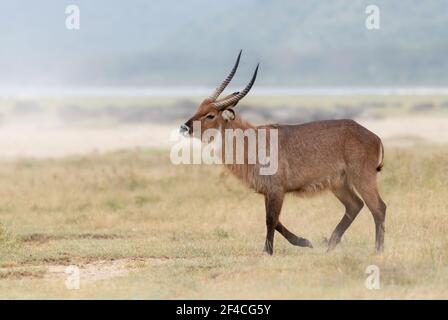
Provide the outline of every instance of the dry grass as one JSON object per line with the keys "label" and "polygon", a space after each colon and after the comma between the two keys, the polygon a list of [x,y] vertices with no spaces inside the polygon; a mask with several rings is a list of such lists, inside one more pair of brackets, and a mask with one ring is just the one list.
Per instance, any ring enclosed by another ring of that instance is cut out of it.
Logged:
{"label": "dry grass", "polygon": [[[0,298],[355,298],[448,298],[448,202],[446,197],[448,176],[448,147],[420,146],[413,149],[386,149],[386,166],[380,177],[382,194],[388,205],[385,253],[380,256],[374,255],[374,225],[369,211],[364,209],[345,236],[340,246],[330,254],[325,254],[325,241],[343,214],[343,207],[330,195],[307,199],[288,197],[282,213],[282,221],[293,231],[311,240],[316,248],[308,249],[293,247],[277,233],[274,257],[264,256],[261,252],[265,234],[263,200],[260,196],[250,192],[219,168],[208,166],[171,166],[166,151],[131,151],[54,160],[25,160],[0,163],[0,224]],[[60,266],[75,264],[90,270],[92,265],[117,274],[113,277],[81,278],[81,290],[66,290]],[[365,268],[371,264],[379,265],[381,272],[381,289],[374,291],[365,289]],[[59,268],[59,276],[51,276],[50,268]],[[122,273],[113,268],[113,264],[130,271]]]}

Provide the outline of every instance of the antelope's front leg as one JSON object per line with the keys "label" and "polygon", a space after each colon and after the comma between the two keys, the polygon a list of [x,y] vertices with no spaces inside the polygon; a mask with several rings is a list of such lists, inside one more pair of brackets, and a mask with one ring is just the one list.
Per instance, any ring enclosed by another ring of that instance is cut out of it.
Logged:
{"label": "antelope's front leg", "polygon": [[266,194],[265,197],[266,222],[267,231],[264,250],[267,254],[272,255],[273,253],[274,240],[274,236],[275,230],[279,221],[279,217],[281,210],[284,197],[284,194]]}

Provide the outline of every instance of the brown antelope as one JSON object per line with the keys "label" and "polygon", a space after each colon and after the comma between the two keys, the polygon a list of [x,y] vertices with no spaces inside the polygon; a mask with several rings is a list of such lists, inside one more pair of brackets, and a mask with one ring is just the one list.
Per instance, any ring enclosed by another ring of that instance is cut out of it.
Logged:
{"label": "brown antelope", "polygon": [[214,93],[200,104],[196,112],[181,128],[181,133],[188,136],[193,136],[193,122],[200,121],[202,135],[205,130],[212,128],[221,131],[239,129],[243,130],[252,129],[256,131],[262,128],[266,130],[278,129],[278,169],[274,175],[260,175],[257,170],[258,166],[246,163],[240,164],[224,164],[230,171],[256,192],[264,195],[265,203],[267,232],[264,251],[272,256],[275,229],[293,245],[312,248],[311,242],[290,232],[279,220],[280,213],[285,194],[291,192],[301,195],[316,193],[317,191],[330,190],[345,207],[345,213],[333,232],[328,243],[328,251],[334,249],[347,229],[366,203],[374,218],[376,235],[376,251],[383,251],[386,206],[379,194],[377,184],[377,174],[383,166],[384,150],[380,138],[353,120],[327,120],[295,125],[272,125],[254,126],[243,120],[233,109],[243,97],[247,95],[255,81],[258,69],[257,67],[249,84],[240,92],[233,93],[221,99],[217,99],[235,75],[240,59],[241,51],[228,77],[217,88]]}

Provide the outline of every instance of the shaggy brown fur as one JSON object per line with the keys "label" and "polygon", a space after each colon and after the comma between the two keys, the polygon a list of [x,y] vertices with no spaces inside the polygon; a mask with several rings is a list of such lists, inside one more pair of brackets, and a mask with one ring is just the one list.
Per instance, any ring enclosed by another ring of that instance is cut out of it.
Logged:
{"label": "shaggy brown fur", "polygon": [[[305,195],[313,194],[319,191],[330,190],[345,206],[346,212],[331,236],[328,245],[328,250],[333,249],[340,241],[342,236],[363,207],[363,199],[372,213],[376,228],[376,249],[381,252],[384,241],[384,225],[386,206],[378,192],[376,177],[377,173],[383,165],[383,146],[379,137],[352,120],[329,120],[297,125],[268,125],[256,127],[244,121],[237,115],[234,120],[226,120],[222,118],[222,112],[211,108],[204,114],[214,113],[216,117],[212,120],[196,115],[185,124],[190,125],[194,120],[201,121],[201,131],[211,128],[220,129],[223,136],[226,129],[278,129],[278,170],[276,174],[263,176],[259,174],[259,164],[247,164],[247,157],[244,164],[224,164],[227,169],[252,189],[265,196],[267,235],[266,234],[265,252],[273,254],[274,229],[278,231],[291,243],[298,246],[312,247],[311,242],[290,232],[279,220],[284,195],[289,192]],[[247,155],[247,142],[244,146]],[[223,147],[223,163],[225,154]]]}
{"label": "shaggy brown fur", "polygon": [[[255,191],[264,195],[265,201],[267,234],[265,244],[265,251],[272,256],[275,229],[279,232],[292,244],[303,247],[312,247],[311,242],[290,232],[281,222],[279,218],[285,194],[291,192],[301,195],[314,194],[319,191],[329,190],[345,205],[345,214],[331,235],[328,245],[328,250],[335,248],[344,233],[366,203],[374,218],[376,230],[376,251],[383,251],[386,207],[378,192],[376,176],[383,166],[384,150],[381,140],[376,135],[352,120],[329,120],[297,125],[268,125],[256,127],[242,120],[232,109],[248,93],[256,78],[258,65],[251,81],[241,93],[235,92],[219,100],[217,98],[231,80],[237,68],[241,54],[241,51],[231,72],[210,98],[203,101],[196,112],[181,128],[181,132],[188,135],[202,135],[208,129],[220,130],[223,138],[225,129],[253,129],[258,133],[258,129],[278,129],[278,171],[272,175],[259,175],[260,164],[249,164],[247,160],[247,140],[243,146],[245,153],[245,160],[243,164],[225,164],[226,168]],[[193,132],[193,121],[199,121],[201,125],[201,132]],[[223,159],[225,159],[225,148],[222,148]],[[236,144],[234,141],[234,154]]]}

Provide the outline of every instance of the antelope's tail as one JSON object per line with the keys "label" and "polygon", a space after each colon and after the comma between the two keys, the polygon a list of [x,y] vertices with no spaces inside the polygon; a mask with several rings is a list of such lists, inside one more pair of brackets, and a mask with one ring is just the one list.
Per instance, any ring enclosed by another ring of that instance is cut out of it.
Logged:
{"label": "antelope's tail", "polygon": [[376,169],[377,172],[380,172],[382,169],[384,165],[384,148],[382,143],[380,140],[380,146],[379,159],[379,163]]}

